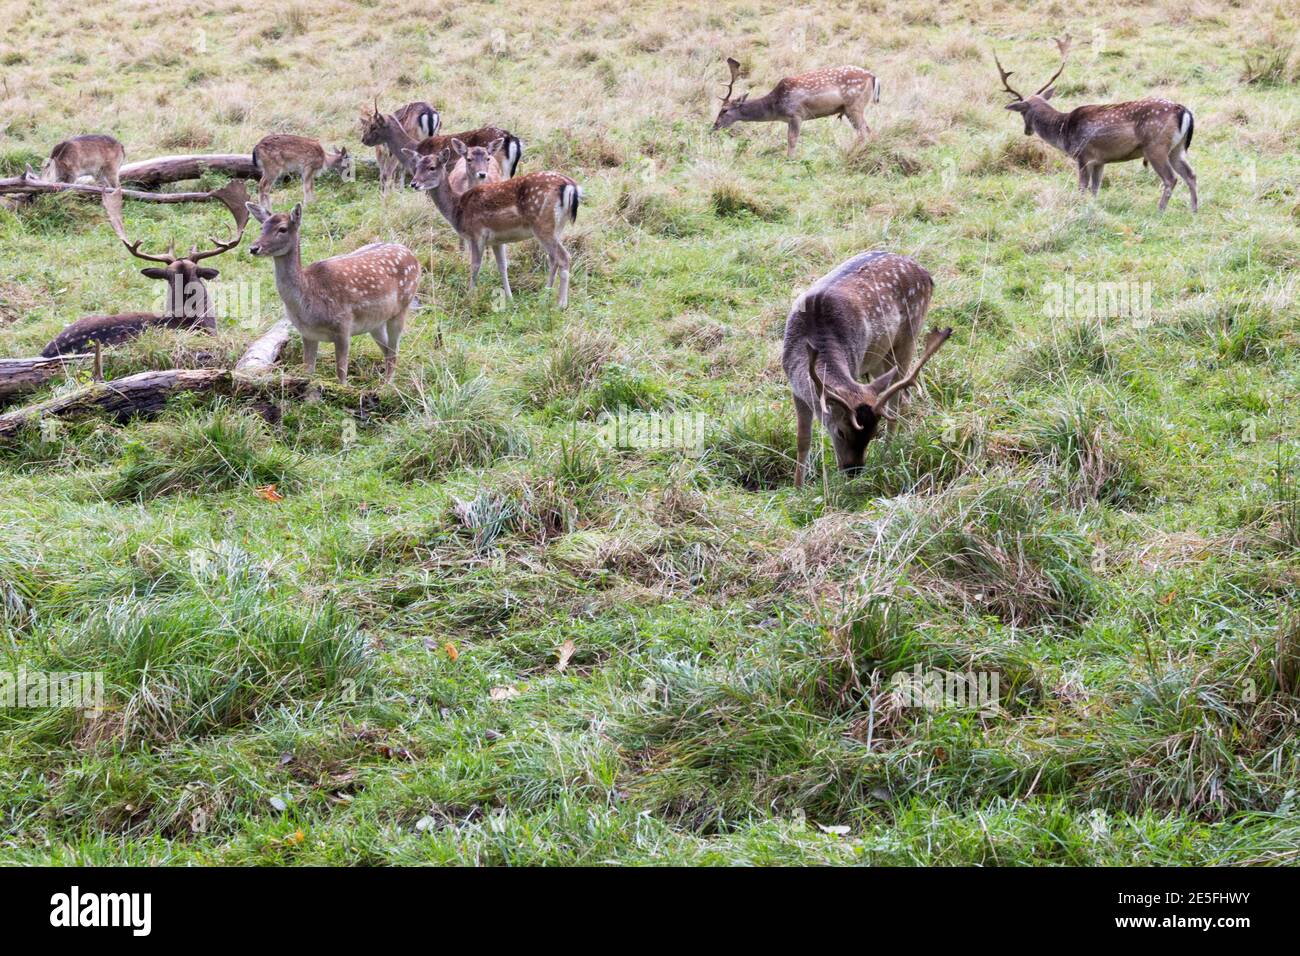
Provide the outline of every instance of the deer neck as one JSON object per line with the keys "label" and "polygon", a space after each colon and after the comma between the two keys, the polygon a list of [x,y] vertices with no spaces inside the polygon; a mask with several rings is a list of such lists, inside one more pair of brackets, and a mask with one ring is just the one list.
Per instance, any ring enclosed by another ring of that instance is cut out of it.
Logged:
{"label": "deer neck", "polygon": [[299,245],[296,240],[294,246],[283,255],[274,257],[274,263],[277,291],[292,315],[301,316],[307,311],[309,291],[301,262]]}
{"label": "deer neck", "polygon": [[461,218],[462,198],[455,195],[451,188],[449,174],[443,176],[441,182],[432,192],[432,199],[439,211],[459,234],[461,231]]}
{"label": "deer neck", "polygon": [[737,116],[740,121],[768,121],[782,118],[779,113],[777,106],[771,93],[764,96],[746,101],[737,107]]}
{"label": "deer neck", "polygon": [[415,150],[421,141],[411,137],[399,124],[384,124],[384,144],[392,155],[397,158],[404,168],[413,173],[411,161],[402,150],[409,149]]}
{"label": "deer neck", "polygon": [[1070,152],[1065,126],[1068,114],[1058,111],[1044,101],[1032,104],[1029,114],[1030,123],[1034,132],[1047,143],[1066,153]]}

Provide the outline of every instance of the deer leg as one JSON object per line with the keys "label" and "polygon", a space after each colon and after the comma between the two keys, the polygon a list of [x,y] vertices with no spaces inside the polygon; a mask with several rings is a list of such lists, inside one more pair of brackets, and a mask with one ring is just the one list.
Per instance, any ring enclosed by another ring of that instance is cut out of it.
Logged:
{"label": "deer leg", "polygon": [[1089,166],[1083,161],[1079,159],[1077,172],[1078,178],[1079,192],[1084,193],[1088,191],[1091,177],[1091,171]]}
{"label": "deer leg", "polygon": [[314,201],[315,197],[314,188],[314,179],[316,171],[313,169],[303,171],[303,182],[304,204],[309,204]]}
{"label": "deer leg", "polygon": [[478,275],[482,263],[483,249],[481,241],[478,237],[472,237],[468,240],[470,260],[470,270],[468,291],[472,294],[475,289]]}
{"label": "deer leg", "polygon": [[314,374],[316,366],[319,342],[315,340],[303,339],[303,357],[306,376],[310,378]]}
{"label": "deer leg", "polygon": [[788,122],[787,142],[788,140],[787,158],[793,160],[800,131],[801,121],[798,117],[791,117]]}
{"label": "deer leg", "polygon": [[796,396],[794,400],[797,422],[797,460],[794,484],[796,489],[801,488],[803,483],[811,441],[812,409]]}
{"label": "deer leg", "polygon": [[259,181],[258,187],[259,193],[259,204],[269,210],[271,207],[269,201],[270,194],[274,185],[274,181],[268,174],[264,174]]}
{"label": "deer leg", "polygon": [[1162,180],[1163,187],[1158,206],[1160,212],[1164,211],[1177,181],[1167,154],[1158,154],[1153,151],[1148,151],[1145,155],[1152,168]]}
{"label": "deer leg", "polygon": [[498,243],[493,246],[493,251],[501,281],[505,299],[509,302],[512,298],[512,294],[508,277],[508,266],[506,248],[504,244]]}
{"label": "deer leg", "polygon": [[558,238],[552,238],[551,243],[547,250],[552,262],[552,267],[559,275],[557,304],[560,309],[567,308],[571,257]]}
{"label": "deer leg", "polygon": [[864,143],[866,136],[869,131],[863,115],[863,104],[859,102],[846,110],[845,115],[855,131],[856,136],[853,148],[858,148]]}
{"label": "deer leg", "polygon": [[400,339],[404,330],[407,311],[403,310],[400,314],[387,322],[386,331],[387,350],[385,348],[385,383],[391,383],[395,374]]}
{"label": "deer leg", "polygon": [[1191,194],[1191,212],[1196,212],[1198,208],[1198,199],[1195,174],[1187,161],[1185,152],[1180,150],[1174,155],[1170,157],[1174,170],[1185,182]]}
{"label": "deer leg", "polygon": [[350,338],[345,334],[335,340],[335,354],[336,374],[339,384],[343,385],[347,384],[350,345]]}
{"label": "deer leg", "polygon": [[1090,166],[1090,191],[1094,197],[1098,196],[1104,173],[1104,164],[1098,163]]}

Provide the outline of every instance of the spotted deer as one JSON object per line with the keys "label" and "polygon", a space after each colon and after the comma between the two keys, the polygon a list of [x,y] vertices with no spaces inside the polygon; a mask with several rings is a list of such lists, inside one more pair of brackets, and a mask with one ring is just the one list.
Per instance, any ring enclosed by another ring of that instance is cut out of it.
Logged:
{"label": "spotted deer", "polygon": [[[513,177],[522,158],[523,146],[521,141],[509,131],[497,127],[489,126],[457,134],[433,135],[418,140],[408,133],[394,114],[381,114],[377,109],[364,126],[361,139],[363,144],[376,147],[383,145],[402,163],[406,171],[413,175],[414,162],[406,157],[405,150],[411,150],[418,155],[435,155],[443,149],[450,147],[452,140],[457,139],[471,147],[485,147],[500,140],[494,155],[503,179]],[[464,187],[463,174],[453,170],[453,187]]]}
{"label": "spotted deer", "polygon": [[1070,37],[1055,40],[1062,60],[1055,74],[1028,98],[1007,83],[1013,72],[1004,70],[995,53],[994,57],[1004,90],[1014,98],[1005,108],[1022,115],[1025,136],[1036,135],[1077,162],[1079,190],[1099,194],[1105,164],[1140,159],[1152,167],[1163,183],[1158,208],[1163,213],[1180,176],[1189,188],[1192,212],[1198,209],[1196,177],[1186,158],[1194,133],[1194,116],[1185,106],[1163,99],[1146,99],[1116,104],[1080,106],[1065,114],[1048,104],[1055,92],[1054,84],[1065,68],[1071,44]]}
{"label": "spotted deer", "polygon": [[[437,109],[427,102],[417,101],[402,106],[392,114],[408,136],[417,140],[436,135],[441,124],[441,117]],[[381,191],[386,192],[396,183],[397,188],[402,189],[406,186],[407,170],[405,165],[383,142],[365,145],[374,145],[380,176]],[[363,134],[369,127],[373,116],[363,114],[362,121]],[[374,107],[374,115],[380,115],[377,98]]]}
{"label": "spotted deer", "polygon": [[869,131],[863,115],[866,104],[880,102],[880,80],[869,71],[851,66],[824,69],[781,79],[767,95],[751,100],[748,93],[732,100],[734,85],[741,72],[741,63],[729,57],[730,82],[713,126],[714,131],[728,128],[737,122],[787,122],[787,157],[793,159],[803,120],[836,116],[847,119],[856,132],[855,147],[861,144]]}
{"label": "spotted deer", "polygon": [[270,208],[270,193],[279,179],[289,173],[296,173],[302,176],[304,202],[310,203],[315,198],[314,181],[317,174],[324,169],[336,170],[342,179],[350,179],[353,174],[353,162],[345,147],[327,151],[316,139],[288,134],[271,134],[262,138],[255,146],[252,153],[253,163],[260,173],[259,188],[259,204]]}
{"label": "spotted deer", "polygon": [[314,374],[319,343],[333,342],[337,380],[346,385],[351,337],[368,332],[379,346],[385,358],[384,382],[391,382],[395,373],[400,339],[420,279],[421,268],[414,254],[402,244],[372,243],[349,253],[321,260],[304,267],[300,257],[301,203],[289,213],[274,214],[260,205],[248,204],[249,213],[262,225],[261,234],[249,250],[253,255],[273,257],[277,290],[285,306],[287,316],[302,337],[306,374]]}
{"label": "spotted deer", "polygon": [[[560,241],[566,224],[575,221],[582,194],[575,180],[554,172],[537,172],[499,182],[478,185],[457,196],[450,184],[450,169],[469,155],[471,148],[458,139],[432,157],[407,151],[408,158],[414,165],[413,185],[432,194],[435,204],[470,250],[470,289],[472,293],[481,267],[484,249],[490,246],[496,260],[506,300],[512,299],[505,245],[533,237],[544,247],[550,263],[547,288],[551,288],[559,277],[557,304],[560,309],[567,306],[571,256]],[[483,148],[495,156],[501,145],[497,140]]]}
{"label": "spotted deer", "polygon": [[119,169],[125,157],[125,150],[121,143],[109,135],[89,134],[70,138],[57,144],[42,167],[41,178],[50,182],[73,183],[82,176],[91,176],[101,185],[116,190],[119,186]]}
{"label": "spotted deer", "polygon": [[851,258],[819,280],[797,299],[786,322],[782,363],[793,394],[797,420],[797,447],[796,488],[802,485],[810,447],[813,415],[817,415],[830,435],[839,469],[850,473],[862,467],[867,446],[876,435],[880,421],[894,422],[904,392],[916,383],[919,372],[951,335],[952,328],[929,331],[920,358],[913,364],[916,341],[932,297],[933,281],[929,273],[912,258],[873,250]]}

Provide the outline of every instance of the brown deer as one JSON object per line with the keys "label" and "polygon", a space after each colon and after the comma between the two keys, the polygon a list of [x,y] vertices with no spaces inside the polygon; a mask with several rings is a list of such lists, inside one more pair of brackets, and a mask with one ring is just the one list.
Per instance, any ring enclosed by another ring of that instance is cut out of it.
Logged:
{"label": "brown deer", "polygon": [[868,102],[879,103],[881,83],[873,73],[856,67],[848,66],[824,69],[781,79],[768,95],[750,101],[748,92],[733,101],[732,91],[741,71],[741,63],[729,57],[730,82],[713,127],[715,131],[727,128],[738,122],[785,122],[788,126],[787,157],[793,159],[803,120],[835,116],[848,119],[856,133],[855,148],[863,142],[869,130],[862,114]]}
{"label": "brown deer", "polygon": [[[435,156],[420,155],[409,149],[406,156],[415,165],[413,182],[417,189],[430,191],[439,210],[470,249],[470,292],[474,290],[485,247],[491,247],[496,260],[506,300],[512,299],[505,245],[533,237],[545,248],[550,264],[547,288],[551,288],[559,276],[557,304],[561,309],[567,307],[570,255],[560,240],[567,222],[575,222],[582,192],[573,179],[553,172],[537,172],[499,182],[475,186],[457,196],[449,185],[452,165],[469,155],[470,147],[454,138],[450,148],[444,148]],[[495,141],[483,149],[494,156],[502,145]]]}
{"label": "brown deer", "polygon": [[505,178],[513,177],[522,158],[523,145],[521,140],[508,131],[497,127],[489,126],[457,134],[432,135],[419,140],[411,136],[394,114],[381,114],[377,108],[364,126],[361,139],[365,145],[378,147],[382,145],[403,164],[407,172],[413,174],[413,161],[404,157],[404,150],[411,150],[420,155],[435,155],[451,145],[452,140],[457,139],[469,146],[485,147],[500,140],[494,155]]}
{"label": "brown deer", "polygon": [[811,423],[815,412],[830,434],[839,468],[849,473],[862,468],[868,443],[875,437],[880,421],[893,422],[904,391],[914,385],[921,369],[951,335],[951,327],[929,332],[920,359],[912,365],[916,339],[931,301],[934,283],[929,273],[912,258],[874,250],[849,259],[809,288],[795,303],[786,322],[782,363],[792,390],[797,418],[797,465],[794,485],[802,486],[811,440]]}
{"label": "brown deer", "polygon": [[1055,40],[1062,60],[1055,74],[1029,98],[1009,86],[1010,71],[1005,71],[995,53],[994,57],[1005,91],[1015,98],[1005,108],[1022,115],[1025,136],[1036,135],[1077,162],[1079,189],[1098,195],[1105,164],[1141,159],[1155,170],[1163,185],[1158,207],[1163,213],[1180,176],[1190,191],[1192,212],[1198,209],[1196,177],[1186,158],[1193,137],[1195,117],[1185,106],[1163,99],[1146,99],[1116,104],[1080,106],[1064,114],[1048,104],[1055,92],[1054,84],[1064,70],[1072,42],[1068,36]]}
{"label": "brown deer", "polygon": [[353,174],[352,158],[344,147],[327,151],[316,139],[288,134],[271,134],[262,138],[255,146],[252,152],[253,165],[260,171],[259,190],[259,203],[268,209],[271,190],[280,178],[289,172],[301,174],[305,202],[309,203],[315,199],[314,179],[322,169],[335,169],[344,180],[351,179]]}
{"label": "brown deer", "polygon": [[121,143],[109,135],[89,134],[70,138],[56,145],[42,167],[41,178],[49,182],[73,183],[82,176],[91,176],[101,185],[116,190],[119,186],[119,169],[125,157],[125,150]]}
{"label": "brown deer", "polygon": [[286,314],[303,339],[304,364],[308,375],[314,374],[319,343],[333,342],[338,383],[346,385],[351,337],[368,332],[381,349],[385,360],[384,382],[391,382],[395,373],[399,344],[421,275],[420,263],[407,247],[393,243],[372,243],[346,254],[324,259],[303,268],[300,256],[301,203],[289,213],[274,214],[259,205],[250,203],[247,210],[263,226],[259,237],[249,250],[255,256],[273,256],[277,289],[286,309]]}
{"label": "brown deer", "polygon": [[[427,102],[417,101],[402,106],[392,114],[409,137],[418,139],[434,136],[440,127],[441,119],[438,110]],[[405,188],[407,172],[405,164],[383,143],[365,145],[374,145],[380,175],[381,191],[386,192],[396,183],[398,188]],[[362,120],[363,135],[370,125],[373,117],[363,115]],[[380,115],[377,99],[374,108],[374,115]]]}

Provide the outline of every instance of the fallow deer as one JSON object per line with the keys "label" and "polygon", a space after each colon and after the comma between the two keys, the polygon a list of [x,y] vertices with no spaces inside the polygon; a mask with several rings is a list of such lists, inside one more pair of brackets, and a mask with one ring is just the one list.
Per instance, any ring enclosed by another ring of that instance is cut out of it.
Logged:
{"label": "fallow deer", "polygon": [[315,199],[314,181],[317,174],[323,169],[337,170],[342,179],[351,179],[353,171],[352,158],[344,147],[327,151],[316,139],[288,134],[271,134],[262,138],[255,146],[252,153],[253,164],[260,171],[259,190],[259,203],[268,209],[271,191],[280,178],[289,172],[301,174],[305,202],[309,203]]}
{"label": "fallow deer", "polygon": [[42,178],[50,182],[73,183],[82,176],[91,176],[101,185],[115,190],[119,188],[119,169],[125,157],[125,150],[121,143],[109,135],[89,134],[73,137],[57,144],[42,167]]}
{"label": "fallow deer", "polygon": [[303,268],[300,255],[301,203],[289,213],[274,214],[259,205],[250,203],[247,210],[263,226],[259,237],[249,250],[255,256],[273,256],[277,289],[286,309],[286,314],[303,339],[304,363],[308,376],[314,374],[319,343],[328,341],[334,344],[337,380],[346,385],[351,337],[368,332],[381,349],[385,360],[384,382],[391,382],[395,373],[399,343],[421,275],[420,263],[407,247],[393,243],[372,243],[346,254],[324,259]]}
{"label": "fallow deer", "polygon": [[451,145],[452,140],[457,139],[469,146],[485,147],[500,140],[494,155],[505,178],[514,177],[522,157],[522,142],[507,130],[491,126],[456,134],[428,136],[421,140],[411,137],[394,114],[381,114],[377,109],[364,126],[361,139],[364,145],[375,146],[383,145],[402,163],[408,173],[413,174],[413,163],[403,151],[411,150],[420,155],[435,155]]}
{"label": "fallow deer", "polygon": [[1071,44],[1069,36],[1055,40],[1062,60],[1055,74],[1029,98],[1009,86],[1008,79],[1014,72],[1004,70],[995,53],[994,57],[1005,91],[1015,98],[1005,108],[1022,115],[1025,136],[1036,135],[1064,153],[1077,163],[1080,190],[1098,194],[1105,164],[1141,159],[1153,168],[1163,183],[1158,208],[1162,213],[1180,176],[1190,191],[1192,212],[1198,209],[1196,177],[1185,156],[1194,136],[1194,116],[1185,106],[1163,99],[1146,99],[1116,104],[1080,106],[1064,114],[1048,104],[1055,92],[1054,85],[1066,65]]}
{"label": "fallow deer", "polygon": [[[550,264],[547,288],[551,288],[559,277],[557,304],[561,309],[567,307],[570,255],[560,241],[567,222],[575,222],[582,192],[573,179],[553,172],[537,172],[496,183],[478,185],[457,196],[450,186],[450,172],[454,164],[467,156],[471,147],[454,138],[450,148],[444,148],[436,156],[424,156],[407,149],[407,156],[414,165],[414,186],[431,192],[436,206],[470,249],[470,292],[474,289],[485,247],[492,247],[507,301],[511,298],[505,244],[533,237],[545,248]],[[497,140],[484,148],[488,154],[496,154],[502,145]]]}
{"label": "fallow deer", "polygon": [[[441,119],[438,110],[427,102],[416,101],[401,107],[392,114],[409,137],[420,139],[434,136],[440,127]],[[383,143],[374,144],[380,177],[381,191],[387,192],[396,181],[398,188],[406,188],[407,168]],[[363,115],[362,122],[363,134],[369,127],[372,117]],[[380,115],[377,99],[374,108],[374,115]]]}
{"label": "fallow deer", "polygon": [[816,282],[795,303],[786,322],[782,363],[792,390],[797,418],[797,464],[794,485],[802,486],[810,446],[813,414],[817,414],[831,437],[838,466],[848,473],[862,468],[868,443],[875,437],[881,420],[893,422],[903,391],[914,385],[921,369],[950,336],[952,328],[929,331],[920,359],[912,365],[916,340],[931,301],[934,283],[929,273],[913,259],[879,250],[856,255]]}
{"label": "fallow deer", "polygon": [[879,79],[867,70],[849,66],[824,69],[781,79],[768,95],[750,101],[748,92],[734,101],[731,95],[742,66],[736,59],[728,57],[730,81],[713,127],[715,131],[727,128],[738,122],[784,122],[788,124],[787,157],[793,159],[803,120],[833,116],[847,118],[856,133],[855,147],[861,144],[869,130],[863,116],[866,103],[879,103],[881,85]]}

